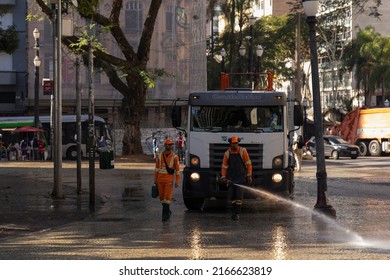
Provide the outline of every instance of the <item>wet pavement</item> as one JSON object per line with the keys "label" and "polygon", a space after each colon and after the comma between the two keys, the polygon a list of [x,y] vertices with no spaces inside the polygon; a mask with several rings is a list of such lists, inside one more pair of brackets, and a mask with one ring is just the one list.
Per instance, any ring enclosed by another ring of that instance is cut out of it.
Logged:
{"label": "wet pavement", "polygon": [[96,214],[113,195],[107,192],[108,188],[113,185],[128,191],[128,195],[134,195],[135,191],[130,182],[140,178],[141,174],[131,174],[124,171],[134,167],[153,169],[153,161],[150,157],[146,156],[129,163],[125,160],[117,160],[115,169],[99,169],[99,161],[95,161],[95,206],[90,208],[89,191],[89,161],[82,161],[82,186],[80,194],[77,194],[77,177],[75,161],[63,161],[62,169],[63,179],[62,189],[64,194],[64,199],[55,199],[52,195],[54,183],[53,175],[53,163],[48,161],[0,161],[0,239],[9,236],[14,236],[25,233],[51,229],[62,225],[83,220]]}
{"label": "wet pavement", "polygon": [[[88,177],[88,162],[82,162],[83,187],[81,196],[76,194],[76,162],[63,162],[63,187],[66,199],[54,200],[50,196],[53,186],[52,162],[0,162],[0,210],[2,214],[0,220],[0,259],[291,259],[319,259],[323,260],[340,259],[366,260],[379,259],[390,260],[390,227],[387,221],[389,207],[388,203],[390,186],[388,178],[377,176],[387,166],[373,160],[360,167],[357,161],[334,161],[328,170],[328,183],[331,202],[337,210],[337,219],[325,220],[321,218],[317,221],[312,212],[316,195],[315,161],[304,161],[302,171],[296,174],[297,185],[295,203],[287,206],[273,201],[245,201],[241,220],[237,223],[229,219],[229,209],[221,208],[214,201],[209,201],[203,212],[186,211],[180,193],[176,190],[172,207],[173,217],[168,223],[161,223],[161,209],[158,200],[152,199],[149,194],[154,166],[151,157],[138,160],[116,159],[115,169],[102,170],[96,162],[96,193],[98,197],[94,211],[89,210]],[[373,187],[378,191],[375,196],[370,191]]]}

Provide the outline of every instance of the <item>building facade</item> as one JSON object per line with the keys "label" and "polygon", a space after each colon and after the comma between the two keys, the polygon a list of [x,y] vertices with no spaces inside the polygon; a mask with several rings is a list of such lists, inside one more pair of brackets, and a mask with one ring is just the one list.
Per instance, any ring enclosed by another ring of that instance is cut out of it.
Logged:
{"label": "building facade", "polygon": [[[177,98],[185,99],[191,91],[206,89],[206,63],[204,58],[206,52],[205,21],[205,0],[167,0],[161,5],[154,30],[148,67],[152,69],[163,69],[170,75],[155,81],[155,88],[150,88],[147,94],[143,126],[148,127],[165,127],[170,126],[170,112],[173,100]],[[34,73],[33,60],[35,53],[34,47],[33,29],[38,28],[40,32],[40,57],[42,62],[40,68],[40,79],[53,79],[53,69],[54,65],[53,50],[52,23],[46,19],[42,21],[32,21],[27,23],[28,56],[27,61],[29,71],[28,90],[29,94],[24,103],[27,114],[32,114],[34,109],[34,98],[32,94],[34,90]],[[80,86],[82,90],[82,113],[88,113],[88,90],[90,85],[87,65],[76,66],[76,56],[63,47],[62,68],[62,108],[63,114],[73,114],[76,109],[76,72],[79,72]],[[105,73],[95,69],[92,86],[94,92],[95,114],[104,118],[109,122],[120,128],[119,108],[122,102],[122,95],[112,87]],[[123,2],[123,10],[121,14],[121,26],[132,47],[137,50],[143,27],[149,8],[150,0],[130,0]],[[100,31],[97,26],[94,31],[103,47],[107,49],[111,54],[121,57],[121,53],[110,35]],[[42,87],[40,87],[39,102],[39,109],[41,116],[50,114],[51,95],[43,95]],[[76,13],[69,9],[69,13],[62,17],[73,20],[73,32],[77,35],[88,23],[79,18]],[[109,16],[112,4],[110,0],[102,0],[98,11],[105,16]],[[33,0],[28,3],[29,12],[39,14],[41,13]]]}
{"label": "building facade", "polygon": [[28,94],[27,85],[28,74],[26,62],[26,20],[26,8],[25,1],[15,0],[1,0],[0,5],[8,7],[6,13],[0,16],[0,25],[3,30],[7,29],[10,26],[14,25],[18,35],[19,45],[16,51],[12,54],[8,54],[4,52],[0,52],[0,115],[15,114],[24,114],[25,110],[24,105],[24,101],[29,98]]}

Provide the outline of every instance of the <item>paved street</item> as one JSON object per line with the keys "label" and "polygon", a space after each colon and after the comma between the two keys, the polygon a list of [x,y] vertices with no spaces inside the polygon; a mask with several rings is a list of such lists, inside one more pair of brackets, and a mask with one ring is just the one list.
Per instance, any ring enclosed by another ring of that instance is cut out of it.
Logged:
{"label": "paved street", "polygon": [[390,185],[387,175],[379,176],[388,165],[386,159],[364,159],[364,166],[357,160],[327,161],[328,175],[328,198],[337,211],[336,220],[317,217],[312,211],[316,198],[315,161],[303,161],[303,171],[297,174],[296,197],[293,204],[272,199],[245,201],[242,217],[238,223],[229,219],[229,209],[212,201],[206,203],[203,213],[186,211],[179,190],[175,190],[172,219],[167,223],[161,223],[161,207],[157,199],[152,199],[149,194],[153,171],[153,160],[138,160],[116,159],[115,168],[103,170],[96,163],[96,192],[99,196],[95,211],[91,212],[88,205],[88,162],[83,162],[83,192],[81,196],[76,195],[76,175],[75,162],[64,162],[63,169],[65,200],[53,200],[50,196],[53,185],[52,162],[0,162],[0,175],[2,179],[0,189],[1,217],[0,259],[184,259],[325,259],[384,259],[390,259],[390,226],[388,222]]}

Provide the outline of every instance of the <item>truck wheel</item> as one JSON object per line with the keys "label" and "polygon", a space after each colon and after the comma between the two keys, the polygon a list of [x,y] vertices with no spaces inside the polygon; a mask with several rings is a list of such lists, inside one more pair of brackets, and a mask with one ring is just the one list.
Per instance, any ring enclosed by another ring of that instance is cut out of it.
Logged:
{"label": "truck wheel", "polygon": [[369,151],[372,156],[379,156],[381,154],[382,150],[381,151],[381,146],[377,140],[372,140],[369,145]]}
{"label": "truck wheel", "polygon": [[367,144],[364,142],[358,142],[357,145],[359,148],[359,156],[364,156],[369,155],[368,148],[367,149]]}
{"label": "truck wheel", "polygon": [[339,158],[339,154],[337,150],[332,151],[332,154],[331,155],[334,160],[340,159]]}
{"label": "truck wheel", "polygon": [[201,210],[202,207],[204,202],[204,198],[183,198],[185,206],[190,210]]}

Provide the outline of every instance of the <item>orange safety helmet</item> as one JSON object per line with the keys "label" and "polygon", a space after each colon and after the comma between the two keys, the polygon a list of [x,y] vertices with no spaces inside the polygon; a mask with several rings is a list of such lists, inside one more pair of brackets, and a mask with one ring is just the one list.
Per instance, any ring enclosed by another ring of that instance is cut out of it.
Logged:
{"label": "orange safety helmet", "polygon": [[227,140],[229,141],[227,142],[232,143],[239,143],[240,141],[240,140],[237,136],[233,136]]}
{"label": "orange safety helmet", "polygon": [[164,144],[167,145],[173,145],[174,143],[172,139],[170,138],[168,138],[166,139]]}

